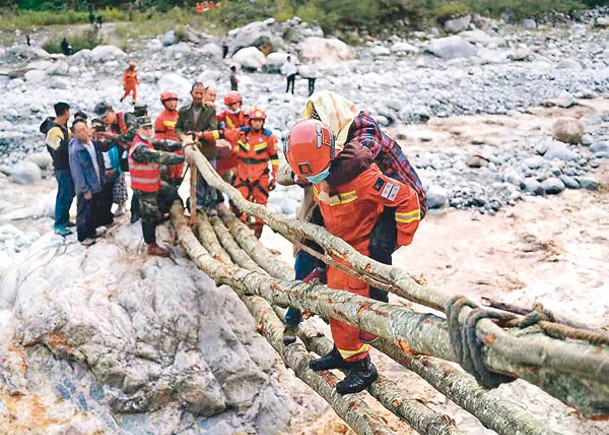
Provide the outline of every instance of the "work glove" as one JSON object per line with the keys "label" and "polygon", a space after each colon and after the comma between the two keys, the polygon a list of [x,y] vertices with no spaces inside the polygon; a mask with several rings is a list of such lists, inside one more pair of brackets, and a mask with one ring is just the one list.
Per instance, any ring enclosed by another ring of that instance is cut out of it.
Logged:
{"label": "work glove", "polygon": [[313,284],[327,284],[327,275],[325,267],[317,267],[308,275],[302,280],[306,283]]}

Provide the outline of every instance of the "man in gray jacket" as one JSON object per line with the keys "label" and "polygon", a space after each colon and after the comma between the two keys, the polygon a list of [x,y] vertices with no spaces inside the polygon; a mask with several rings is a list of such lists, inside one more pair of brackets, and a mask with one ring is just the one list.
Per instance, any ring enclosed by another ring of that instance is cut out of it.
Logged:
{"label": "man in gray jacket", "polygon": [[89,246],[95,243],[94,237],[99,223],[99,217],[101,213],[100,202],[104,184],[104,163],[102,155],[96,148],[89,136],[89,129],[85,121],[77,120],[73,125],[74,137],[69,144],[69,161],[77,198],[77,215],[76,224],[78,240],[85,246]]}

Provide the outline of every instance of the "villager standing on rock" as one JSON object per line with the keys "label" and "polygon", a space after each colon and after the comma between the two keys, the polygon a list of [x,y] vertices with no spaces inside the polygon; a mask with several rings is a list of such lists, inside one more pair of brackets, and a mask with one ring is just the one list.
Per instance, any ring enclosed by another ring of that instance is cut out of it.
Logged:
{"label": "villager standing on rock", "polygon": [[[270,130],[264,128],[266,113],[258,106],[253,106],[249,112],[249,127],[241,127],[242,136],[239,140],[235,150],[238,161],[234,186],[247,200],[262,205],[267,205],[269,193],[275,188],[275,181],[278,165],[278,156],[276,148],[276,138]],[[252,218],[235,210],[237,214],[241,214],[241,220],[247,223],[259,239],[264,225],[262,220],[256,217]],[[269,162],[271,167],[269,172]]]}
{"label": "villager standing on rock", "polygon": [[70,56],[72,47],[68,42],[65,36],[63,38],[60,45],[61,47],[62,53],[66,56]]}
{"label": "villager standing on rock", "polygon": [[137,90],[137,86],[139,83],[136,70],[135,71],[136,64],[134,61],[130,61],[128,68],[124,72],[123,77],[123,81],[124,93],[120,100],[122,102],[130,93],[132,96],[132,104],[135,105],[136,103]]}
{"label": "villager standing on rock", "polygon": [[142,228],[144,239],[148,246],[147,254],[164,257],[169,257],[169,251],[160,247],[156,242],[156,227],[163,217],[169,210],[174,202],[181,202],[175,187],[163,182],[161,178],[161,165],[171,165],[183,162],[184,157],[168,152],[155,150],[152,141],[154,133],[152,122],[148,116],[138,118],[135,138],[129,152],[129,163],[132,188],[139,192],[139,205],[142,221]]}
{"label": "villager standing on rock", "polygon": [[101,153],[90,140],[89,129],[85,121],[79,120],[74,123],[74,137],[69,144],[70,166],[74,181],[77,198],[77,217],[76,224],[78,240],[85,246],[89,246],[95,243],[96,227],[107,223],[100,221],[100,217],[106,213],[102,210],[104,201],[102,197],[105,184],[104,161]]}
{"label": "villager standing on rock", "polygon": [[[203,83],[195,82],[191,89],[192,102],[181,108],[176,126],[176,133],[181,139],[185,135],[194,135],[197,140],[197,145],[199,149],[210,161],[214,166],[215,146],[215,141],[208,137],[207,139],[203,137],[203,132],[208,130],[212,131],[217,129],[217,118],[215,108],[211,107],[205,107],[204,102],[207,88]],[[197,207],[216,211],[217,202],[221,195],[217,190],[208,185],[202,176],[198,173],[197,186]]]}
{"label": "villager standing on rock", "polygon": [[[177,108],[178,98],[177,93],[166,91],[161,94],[160,98],[164,108],[163,112],[155,119],[155,139],[164,140],[181,141],[176,133],[176,126],[179,115]],[[182,180],[184,169],[184,163],[176,163],[178,164],[168,166],[165,177],[170,184],[178,187]],[[174,153],[183,157],[183,149],[179,148]]]}
{"label": "villager standing on rock", "polygon": [[[362,146],[343,157],[340,165],[331,171],[332,164],[346,150],[336,146],[335,133],[318,120],[310,119],[298,122],[292,127],[285,145],[285,155],[294,173],[299,177],[306,178],[313,186],[314,198],[319,207],[327,229],[330,233],[343,239],[363,255],[367,255],[372,231],[384,207],[390,207],[395,210],[397,225],[396,245],[403,246],[410,244],[420,221],[421,213],[417,192],[409,186],[384,175],[375,163],[370,149]],[[328,355],[309,361],[309,367],[315,371],[335,369],[348,369],[349,373],[342,382],[337,383],[338,394],[357,393],[370,386],[378,376],[375,366],[370,361],[368,345],[361,340],[359,329],[334,319],[329,320],[335,347]],[[369,297],[369,289],[366,283],[334,267],[329,267],[327,274],[328,287],[332,289],[344,289],[364,297]],[[331,175],[335,184],[330,184],[328,180]],[[335,256],[334,260],[340,263],[342,259]]]}
{"label": "villager standing on rock", "polygon": [[294,94],[294,88],[296,75],[298,70],[297,69],[296,63],[292,55],[288,55],[286,61],[283,65],[281,69],[287,80],[286,93],[288,93],[291,85],[291,93]]}
{"label": "villager standing on rock", "polygon": [[70,137],[67,125],[70,115],[70,106],[64,102],[59,102],[54,105],[55,118],[50,117],[45,120],[40,127],[40,131],[46,135],[45,143],[53,161],[54,172],[58,185],[58,189],[55,206],[55,212],[54,216],[55,220],[54,229],[56,233],[65,237],[72,233],[67,227],[76,225],[69,221],[69,212],[74,196],[74,186],[72,177],[70,172],[69,157],[69,150],[68,146]]}
{"label": "villager standing on rock", "polygon": [[229,78],[231,91],[238,91],[238,85],[239,81],[237,75],[237,67],[233,64],[230,68],[231,73]]}
{"label": "villager standing on rock", "polygon": [[308,64],[304,66],[304,75],[301,71],[301,75],[308,80],[308,96],[310,97],[314,93],[315,85],[316,77],[317,79],[318,70],[316,62],[316,58],[312,58]]}

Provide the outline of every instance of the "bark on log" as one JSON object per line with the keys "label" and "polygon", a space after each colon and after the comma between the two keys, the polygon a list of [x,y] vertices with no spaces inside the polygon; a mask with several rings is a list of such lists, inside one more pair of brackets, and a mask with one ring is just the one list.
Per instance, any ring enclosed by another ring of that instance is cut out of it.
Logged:
{"label": "bark on log", "polygon": [[[372,345],[405,367],[411,370],[455,403],[472,414],[486,427],[495,431],[501,435],[549,435],[555,433],[548,429],[544,423],[538,420],[516,403],[502,398],[498,395],[496,389],[489,390],[480,386],[471,375],[456,369],[444,361],[433,357],[408,355],[385,339],[380,339]],[[251,234],[252,240],[246,240],[248,235],[236,230],[241,225],[248,228],[232,215],[228,214],[221,217],[229,227],[233,235],[250,256],[253,252],[271,255],[270,251]],[[332,344],[324,335],[304,322],[300,324],[297,330],[298,335],[309,349],[319,354],[328,352],[331,348]],[[290,275],[290,270],[285,270],[288,266],[284,265],[278,274],[270,273],[277,278]],[[263,256],[260,261],[265,261]]]}
{"label": "bark on log", "polygon": [[[376,413],[369,408],[367,404],[355,395],[337,395],[335,387],[338,378],[328,372],[318,373],[311,371],[308,367],[309,355],[302,345],[284,346],[282,341],[283,331],[283,324],[276,316],[268,302],[257,296],[247,296],[243,291],[239,291],[241,287],[237,285],[234,289],[248,308],[258,323],[260,332],[280,355],[287,366],[291,368],[295,374],[329,403],[336,412],[356,433],[364,435],[388,435],[394,433]],[[212,257],[198,241],[188,226],[186,219],[183,214],[183,208],[175,203],[171,210],[171,217],[181,245],[196,265],[217,281],[224,281],[215,278],[224,275],[222,263]]]}
{"label": "bark on log", "polygon": [[[587,346],[539,337],[534,339],[520,339],[509,334],[488,319],[483,319],[477,323],[476,330],[479,340],[486,344],[487,362],[494,361],[489,355],[497,356],[498,365],[511,360],[511,373],[516,374],[540,386],[554,396],[575,407],[588,416],[603,416],[609,413],[609,387],[607,347]],[[186,149],[187,160],[197,166],[208,183],[226,193],[241,210],[264,220],[269,226],[289,239],[304,238],[314,240],[332,254],[343,259],[358,272],[389,284],[400,290],[394,293],[416,302],[444,311],[449,299],[448,295],[420,285],[404,270],[378,263],[356,252],[345,242],[331,235],[324,229],[312,224],[281,219],[262,206],[247,202],[236,189],[225,183],[215,172],[207,160],[196,150]],[[582,391],[589,391],[593,398],[571,394],[564,386]],[[472,309],[464,307],[459,318],[464,319]],[[495,367],[489,366],[495,372],[506,372]],[[574,373],[586,379],[574,379]],[[527,372],[529,365],[535,366]]]}

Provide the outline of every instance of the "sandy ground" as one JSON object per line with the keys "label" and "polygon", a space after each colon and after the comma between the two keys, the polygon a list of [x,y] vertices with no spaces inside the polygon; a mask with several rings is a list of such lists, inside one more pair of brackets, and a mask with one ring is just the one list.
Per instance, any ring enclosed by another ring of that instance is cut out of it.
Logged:
{"label": "sandy ground", "polygon": [[[609,255],[609,162],[605,162],[591,174],[601,185],[598,191],[567,191],[551,197],[528,197],[513,207],[505,207],[495,216],[482,215],[475,211],[450,210],[430,213],[422,223],[411,246],[397,250],[393,263],[426,280],[428,286],[452,294],[464,294],[475,300],[485,297],[530,308],[533,302],[539,302],[556,313],[601,329],[609,330],[609,271],[605,262]],[[568,110],[537,108],[516,118],[505,116],[474,116],[432,120],[428,124],[404,127],[394,132],[411,153],[455,147],[475,148],[472,141],[508,147],[520,143],[526,136],[548,134],[553,120],[558,116],[584,117],[595,111],[609,110],[609,100],[596,100],[587,103],[590,107],[576,107]],[[588,421],[578,416],[577,412],[533,386],[521,380],[499,388],[499,396],[519,403],[554,430],[562,434],[603,435],[609,433],[609,423]],[[438,412],[449,415],[463,432],[469,434],[495,433],[483,428],[477,420],[440,394],[419,378],[376,351],[373,358],[384,375],[395,381],[411,394]],[[298,401],[305,401],[305,409],[315,408],[315,412],[302,414],[299,410],[294,416],[291,434],[338,434],[353,433],[322,400],[310,394],[300,381],[294,380],[288,384]],[[264,242],[281,251],[287,261],[291,261],[291,246],[279,236],[265,229]],[[397,433],[417,433],[405,428],[367,394],[361,393],[362,397],[383,415]],[[395,296],[392,303],[404,303]],[[317,409],[309,402],[317,400]]]}

